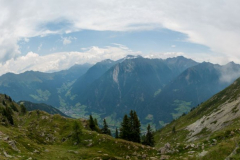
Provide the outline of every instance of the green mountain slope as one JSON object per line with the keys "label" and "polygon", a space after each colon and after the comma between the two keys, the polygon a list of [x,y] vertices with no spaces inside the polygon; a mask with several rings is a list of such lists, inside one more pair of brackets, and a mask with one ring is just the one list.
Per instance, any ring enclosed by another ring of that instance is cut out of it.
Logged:
{"label": "green mountain slope", "polygon": [[[0,118],[1,122],[0,127],[0,144],[1,148],[0,153],[0,159],[24,159],[55,160],[96,159],[138,159],[142,158],[153,159],[159,159],[156,149],[139,144],[118,139],[113,138],[107,135],[100,134],[91,131],[87,129],[87,121],[82,119],[71,119],[57,115],[51,115],[42,111],[37,111],[23,112],[22,107],[15,103],[8,96],[0,94],[1,105],[0,103]],[[13,119],[13,125],[10,124],[9,115],[11,115]],[[77,144],[76,134],[80,141]],[[9,111],[10,114],[6,114],[6,110]]]}
{"label": "green mountain slope", "polygon": [[44,111],[50,114],[58,114],[65,117],[70,117],[66,115],[59,110],[55,108],[52,106],[42,103],[34,103],[27,101],[19,101],[18,103],[19,105],[23,104],[26,107],[27,111],[31,111],[38,110]]}
{"label": "green mountain slope", "polygon": [[[161,149],[163,154],[167,154],[171,156],[171,159],[182,159],[186,158],[191,159],[213,159],[219,160],[227,158],[230,159],[240,159],[238,145],[240,144],[240,140],[239,138],[240,132],[239,128],[240,124],[240,79],[237,79],[234,83],[208,100],[186,115],[181,117],[167,125],[155,134],[155,138],[157,143],[156,146],[157,148],[162,147]],[[169,143],[171,147],[165,152],[166,146],[164,148],[165,143]]]}

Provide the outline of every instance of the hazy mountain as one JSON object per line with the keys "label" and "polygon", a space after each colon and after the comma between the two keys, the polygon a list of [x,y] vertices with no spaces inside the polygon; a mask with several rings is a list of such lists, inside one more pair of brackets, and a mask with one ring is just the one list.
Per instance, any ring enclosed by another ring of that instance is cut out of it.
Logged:
{"label": "hazy mountain", "polygon": [[87,71],[90,66],[88,63],[84,65],[76,65],[67,70],[62,71],[53,73],[45,73],[33,71],[29,71],[19,74],[8,73],[0,76],[0,91],[9,95],[16,101],[22,100],[26,100],[34,102],[42,102],[56,106],[60,106],[59,95],[64,94],[68,88],[76,79]]}
{"label": "hazy mountain", "polygon": [[[188,112],[191,108],[196,106],[207,100],[209,98],[229,85],[234,81],[236,76],[240,76],[240,65],[232,63],[222,66],[204,62],[197,65],[189,68],[182,73],[176,78],[164,87],[161,92],[156,96],[154,100],[149,107],[149,112],[153,113],[154,118],[156,125],[161,121],[168,122],[180,116],[184,113]],[[226,74],[229,76],[226,79]]]}
{"label": "hazy mountain", "polygon": [[69,117],[70,119],[70,117],[66,115],[59,110],[55,108],[52,106],[42,103],[34,103],[27,101],[19,101],[18,103],[19,105],[23,104],[27,110],[27,111],[31,111],[38,110],[44,111],[50,114],[58,114],[65,117]]}
{"label": "hazy mountain", "polygon": [[97,63],[87,70],[87,72],[78,78],[74,84],[72,86],[71,92],[74,96],[74,94],[81,95],[86,88],[93,82],[101,76],[110,68],[119,62],[120,61],[113,61],[109,59],[108,59]]}
{"label": "hazy mountain", "polygon": [[[148,59],[141,57],[136,57],[132,58],[127,58],[120,62],[114,65],[110,68],[103,74],[87,85],[82,84],[86,89],[78,89],[78,86],[74,84],[74,90],[79,90],[79,96],[73,100],[79,102],[84,105],[87,106],[86,110],[90,112],[94,112],[100,114],[104,117],[114,115],[114,120],[121,117],[130,110],[133,109],[137,111],[139,116],[143,119],[149,114],[146,107],[154,98],[158,94],[159,94],[164,87],[166,85],[172,80],[177,77],[180,73],[189,67],[198,64],[192,60],[181,57],[171,58],[166,60],[158,59]],[[83,76],[87,75],[88,71],[87,73]],[[80,81],[77,80],[76,83]],[[82,77],[78,78],[81,79]]]}

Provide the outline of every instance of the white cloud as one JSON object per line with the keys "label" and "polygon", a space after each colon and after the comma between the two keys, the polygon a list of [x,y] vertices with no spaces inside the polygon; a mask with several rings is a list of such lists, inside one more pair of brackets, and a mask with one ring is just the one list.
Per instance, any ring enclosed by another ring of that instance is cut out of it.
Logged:
{"label": "white cloud", "polygon": [[72,40],[76,40],[76,37],[72,37],[71,36],[67,37],[62,37],[62,41],[64,45],[71,44],[72,42]]}
{"label": "white cloud", "polygon": [[137,55],[142,53],[140,52],[135,52],[131,50],[126,48],[114,47],[109,47],[101,48],[93,46],[83,52],[65,52],[55,53],[47,55],[42,56],[36,53],[30,52],[27,55],[18,57],[19,58],[7,60],[5,64],[0,64],[0,75],[1,75],[8,72],[19,73],[23,73],[21,72],[32,70],[37,71],[48,72],[57,71],[65,69],[67,69],[75,64],[79,64],[90,63],[94,64],[102,60],[108,59],[117,60],[126,56],[130,54],[133,55]]}
{"label": "white cloud", "polygon": [[[184,0],[165,0],[153,1],[135,0],[129,1],[125,0],[117,1],[110,0],[100,1],[71,0],[67,1],[51,0],[43,0],[40,2],[37,0],[22,0],[21,3],[17,0],[7,1],[2,0],[0,3],[0,62],[4,62],[9,59],[18,57],[20,55],[18,41],[23,38],[27,38],[37,36],[44,36],[49,34],[68,33],[82,29],[95,30],[129,31],[148,30],[163,27],[189,35],[188,41],[205,45],[211,48],[215,53],[219,53],[231,60],[240,59],[240,23],[239,19],[240,7],[240,1],[236,0],[227,1],[223,0],[218,1],[200,0],[202,1]],[[69,26],[55,30],[50,30],[45,24],[61,22],[63,21],[68,22]],[[70,44],[72,39],[67,39],[64,44]]]}

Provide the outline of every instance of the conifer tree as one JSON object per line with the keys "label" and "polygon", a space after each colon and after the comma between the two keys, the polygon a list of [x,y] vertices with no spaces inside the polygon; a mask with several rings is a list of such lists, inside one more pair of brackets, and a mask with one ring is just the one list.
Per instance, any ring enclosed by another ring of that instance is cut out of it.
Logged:
{"label": "conifer tree", "polygon": [[135,111],[133,113],[133,126],[132,127],[133,129],[132,133],[133,131],[132,135],[133,133],[132,141],[140,143],[141,139],[140,138],[141,133],[140,129],[141,125],[137,115]]}
{"label": "conifer tree", "polygon": [[137,115],[136,112],[131,110],[129,114],[129,118],[127,115],[124,116],[123,121],[121,124],[120,133],[120,138],[131,141],[136,142],[138,142],[139,143],[141,139],[140,138],[140,127],[141,125]]}
{"label": "conifer tree", "polygon": [[96,126],[98,126],[98,123],[96,118],[94,118],[95,127]]}
{"label": "conifer tree", "polygon": [[89,120],[89,126],[92,131],[96,130],[96,126],[94,121],[92,117],[92,115],[90,115]]}
{"label": "conifer tree", "polygon": [[128,114],[125,114],[123,120],[122,124],[121,122],[120,134],[120,138],[127,140],[129,140],[129,119],[127,115]]}
{"label": "conifer tree", "polygon": [[82,130],[78,122],[76,120],[73,125],[73,129],[72,140],[78,144],[80,143],[81,139],[81,137],[80,137],[82,133]]}
{"label": "conifer tree", "polygon": [[102,133],[105,134],[111,135],[111,133],[110,129],[109,129],[105,118],[103,121],[103,124]]}
{"label": "conifer tree", "polygon": [[26,114],[27,111],[24,105],[22,104],[20,105],[21,111],[21,112],[23,115]]}
{"label": "conifer tree", "polygon": [[176,132],[175,126],[173,126],[172,131],[173,134],[177,133]]}
{"label": "conifer tree", "polygon": [[119,135],[117,127],[115,133],[115,138],[119,138]]}
{"label": "conifer tree", "polygon": [[13,125],[14,123],[12,115],[12,110],[8,107],[6,107],[5,109],[4,107],[3,114],[7,119],[9,123]]}
{"label": "conifer tree", "polygon": [[154,146],[155,143],[152,129],[151,128],[150,124],[148,124],[146,136],[144,137],[143,144],[145,145]]}

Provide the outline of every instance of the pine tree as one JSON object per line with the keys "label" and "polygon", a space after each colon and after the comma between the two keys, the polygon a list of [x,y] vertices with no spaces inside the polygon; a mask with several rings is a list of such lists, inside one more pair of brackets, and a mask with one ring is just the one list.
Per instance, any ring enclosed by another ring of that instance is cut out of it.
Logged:
{"label": "pine tree", "polygon": [[13,114],[12,110],[8,107],[6,107],[5,109],[4,107],[3,114],[7,119],[9,123],[13,125],[14,123],[12,115]]}
{"label": "pine tree", "polygon": [[136,112],[131,110],[129,114],[129,118],[127,115],[124,116],[123,121],[121,124],[120,133],[120,138],[131,141],[136,142],[140,143],[139,142],[141,141],[140,134],[141,136],[140,129],[141,125],[137,115]]}
{"label": "pine tree", "polygon": [[141,139],[140,137],[141,133],[140,128],[141,127],[140,120],[139,120],[137,115],[135,111],[133,113],[133,125],[132,129],[133,127],[132,135],[133,133],[132,141],[140,143]]}
{"label": "pine tree", "polygon": [[14,104],[11,104],[11,108],[16,112],[19,112],[17,108]]}
{"label": "pine tree", "polygon": [[98,123],[96,118],[94,118],[95,127],[96,126],[98,126]]}
{"label": "pine tree", "polygon": [[102,133],[105,134],[111,135],[111,132],[109,128],[108,127],[106,120],[104,118],[103,123]]}
{"label": "pine tree", "polygon": [[72,140],[78,144],[80,143],[81,139],[81,137],[80,137],[82,133],[82,130],[78,122],[76,120],[73,125],[73,129]]}
{"label": "pine tree", "polygon": [[150,124],[148,124],[146,136],[144,137],[143,142],[144,145],[154,146],[155,143],[152,129],[151,128]]}
{"label": "pine tree", "polygon": [[175,126],[173,126],[172,131],[173,134],[177,133],[176,132]]}
{"label": "pine tree", "polygon": [[122,124],[121,122],[120,134],[120,138],[127,140],[131,139],[129,137],[130,134],[128,133],[130,133],[129,128],[129,119],[127,115],[125,113],[123,120]]}
{"label": "pine tree", "polygon": [[92,117],[92,115],[90,115],[89,120],[89,126],[92,131],[95,131],[96,130],[96,126],[94,121]]}
{"label": "pine tree", "polygon": [[119,135],[117,127],[115,133],[115,138],[119,138]]}
{"label": "pine tree", "polygon": [[21,111],[21,112],[23,115],[26,114],[27,111],[24,105],[22,104],[20,105]]}

